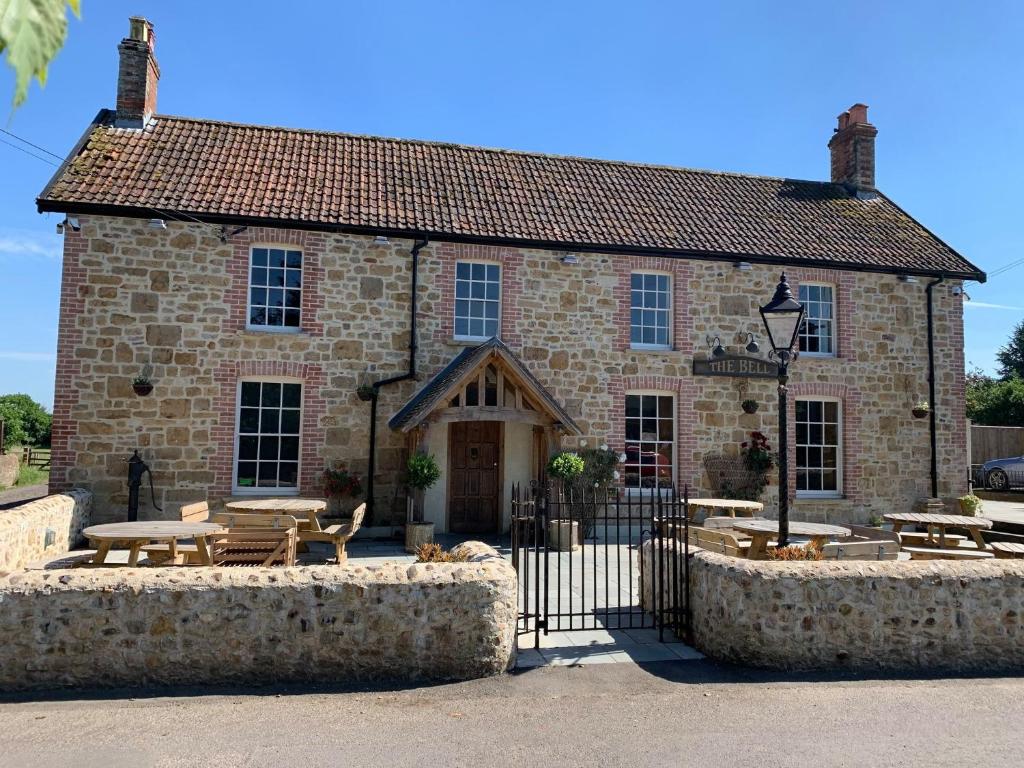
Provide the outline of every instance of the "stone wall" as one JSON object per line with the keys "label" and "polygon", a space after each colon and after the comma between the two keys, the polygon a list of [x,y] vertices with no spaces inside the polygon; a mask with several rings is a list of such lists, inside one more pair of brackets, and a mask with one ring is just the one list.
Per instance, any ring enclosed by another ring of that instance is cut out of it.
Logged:
{"label": "stone wall", "polygon": [[0,489],[15,485],[20,469],[20,459],[18,454],[13,453],[7,454],[0,454]]}
{"label": "stone wall", "polygon": [[[341,462],[364,473],[368,454],[369,408],[354,392],[363,377],[383,378],[407,371],[411,240],[375,244],[372,238],[252,227],[221,240],[219,226],[167,222],[167,230],[153,231],[143,220],[80,216],[81,232],[66,230],[54,421],[52,491],[82,484],[97,493],[98,522],[124,517],[126,494],[124,460],[136,446],[153,468],[161,514],[143,493],[142,517],[174,517],[181,503],[208,497],[213,502],[230,495],[238,378],[270,374],[304,382],[301,494],[316,495],[316,476],[327,463]],[[465,344],[452,339],[454,265],[461,258],[499,262],[503,268],[502,337],[580,424],[590,445],[623,446],[625,393],[636,388],[670,392],[677,398],[676,481],[710,492],[701,464],[705,453],[735,452],[751,430],[762,430],[777,446],[777,396],[774,381],[692,376],[692,356],[706,353],[705,337],[718,337],[733,351],[739,351],[751,331],[766,345],[756,307],[771,296],[781,269],[756,265],[746,272],[728,263],[581,253],[577,265],[562,264],[555,252],[436,242],[420,253],[418,365],[422,380],[449,362]],[[790,279],[831,282],[838,292],[838,355],[832,359],[802,356],[791,368],[792,394],[831,395],[843,400],[845,479],[841,499],[795,501],[794,519],[865,521],[870,514],[909,508],[915,498],[930,495],[928,421],[912,419],[911,406],[928,395],[924,281],[909,285],[890,275],[793,268]],[[966,427],[963,409],[962,304],[951,281],[935,289],[940,495],[950,500],[966,490]],[[249,246],[262,243],[289,244],[305,252],[302,329],[297,334],[245,330],[245,281]],[[628,340],[629,271],[638,268],[663,271],[673,276],[674,349],[660,352],[630,350]],[[385,424],[422,383],[403,382],[380,391],[375,523],[405,518],[401,473],[406,443]],[[132,394],[131,379],[150,364],[155,391],[143,399]],[[757,414],[745,415],[739,404],[748,397],[761,403]],[[774,505],[775,485],[766,497]]]}
{"label": "stone wall", "polygon": [[[754,666],[781,669],[824,669],[841,668],[919,672],[985,672],[1024,669],[1024,560],[997,560],[986,562],[934,561],[850,561],[781,563],[740,559],[698,550],[691,560],[692,621],[696,648],[717,659]],[[645,578],[646,604],[650,604],[651,586]]]}
{"label": "stone wall", "polygon": [[484,544],[465,544],[471,561],[457,564],[389,564],[361,567],[99,569],[64,571],[30,571],[0,576],[0,690],[78,686],[238,683],[252,684],[285,681],[346,682],[362,680],[408,681],[470,678],[503,673],[513,661],[517,608],[516,575],[510,563]]}
{"label": "stone wall", "polygon": [[[64,494],[48,496],[5,511],[0,511],[0,572],[20,569],[37,560],[55,558],[71,549],[81,539],[81,531],[90,524],[93,499],[91,492],[76,488]],[[52,534],[52,540],[47,547],[47,532]]]}

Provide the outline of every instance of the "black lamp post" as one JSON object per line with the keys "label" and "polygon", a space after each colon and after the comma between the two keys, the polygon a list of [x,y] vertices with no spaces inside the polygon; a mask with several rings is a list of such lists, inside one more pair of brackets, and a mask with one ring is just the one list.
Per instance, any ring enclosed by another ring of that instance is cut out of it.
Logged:
{"label": "black lamp post", "polygon": [[778,547],[787,546],[789,537],[788,494],[787,384],[788,378],[788,366],[794,357],[793,349],[804,313],[804,306],[793,297],[784,272],[772,300],[759,309],[766,330],[771,348],[778,365],[779,421],[779,526]]}

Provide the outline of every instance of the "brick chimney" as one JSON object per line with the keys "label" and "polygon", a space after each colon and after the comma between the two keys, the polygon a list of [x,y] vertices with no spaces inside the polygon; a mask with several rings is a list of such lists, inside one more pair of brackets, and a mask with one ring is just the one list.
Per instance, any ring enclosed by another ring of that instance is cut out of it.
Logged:
{"label": "brick chimney", "polygon": [[155,37],[153,25],[143,17],[130,17],[130,34],[117,47],[120,55],[116,110],[116,125],[123,127],[143,127],[156,111],[157,89],[160,72],[154,53]]}
{"label": "brick chimney", "polygon": [[849,189],[856,192],[871,193],[875,191],[875,139],[878,129],[867,120],[867,105],[857,103],[838,116],[838,127],[828,144],[831,154],[831,178],[833,182],[843,184]]}

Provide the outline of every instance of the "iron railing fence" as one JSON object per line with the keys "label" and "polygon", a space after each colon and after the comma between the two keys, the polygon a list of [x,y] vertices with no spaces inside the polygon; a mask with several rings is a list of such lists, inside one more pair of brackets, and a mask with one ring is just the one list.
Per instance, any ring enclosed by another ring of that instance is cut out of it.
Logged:
{"label": "iron railing fence", "polygon": [[997,491],[1006,491],[1024,489],[1024,470],[1020,470],[1003,467],[992,468],[987,471],[983,469],[983,465],[974,464],[969,467],[969,481],[973,489],[981,489]]}
{"label": "iron railing fence", "polygon": [[[533,635],[536,646],[541,633],[604,629],[609,630],[658,629],[663,640],[667,631],[683,637],[689,629],[689,516],[688,489],[679,497],[673,487],[659,493],[635,495],[603,490],[583,491],[549,486],[515,485],[512,489],[512,560],[519,576],[520,602],[519,635]],[[648,571],[645,590],[641,573]]]}

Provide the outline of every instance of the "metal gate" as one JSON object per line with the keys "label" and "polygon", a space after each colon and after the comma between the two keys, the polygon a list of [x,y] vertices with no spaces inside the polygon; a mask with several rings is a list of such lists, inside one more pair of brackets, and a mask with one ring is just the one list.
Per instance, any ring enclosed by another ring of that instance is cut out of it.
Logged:
{"label": "metal gate", "polygon": [[542,632],[604,629],[608,630],[656,628],[662,641],[672,639],[672,634],[689,641],[689,518],[688,487],[680,498],[673,487],[648,495],[623,494],[615,490],[579,490],[517,485],[512,488],[511,554],[519,579],[519,607],[518,632],[522,644],[530,635],[536,648]]}

